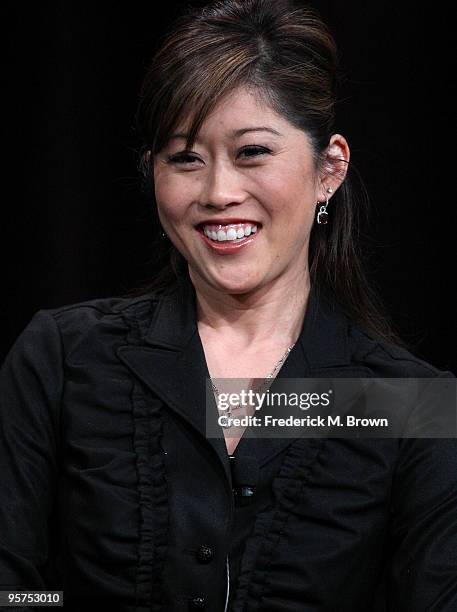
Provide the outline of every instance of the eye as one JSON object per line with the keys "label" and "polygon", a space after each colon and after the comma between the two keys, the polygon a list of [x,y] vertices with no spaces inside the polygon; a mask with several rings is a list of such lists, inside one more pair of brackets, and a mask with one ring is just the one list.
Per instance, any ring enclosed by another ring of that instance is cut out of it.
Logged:
{"label": "eye", "polygon": [[198,158],[186,153],[178,153],[180,154],[169,156],[167,158],[167,162],[173,164],[173,163],[178,164],[182,164],[189,163],[185,161],[188,160],[193,161]]}
{"label": "eye", "polygon": [[[167,159],[168,163],[177,164],[181,165],[191,163],[194,161],[198,161],[198,158],[189,153],[183,152],[178,154],[170,156],[169,155]],[[246,148],[241,149],[240,154],[249,152],[252,153],[248,155],[244,158],[250,158],[271,153],[271,150],[265,147],[255,146],[250,145],[245,147]]]}
{"label": "eye", "polygon": [[265,147],[253,146],[248,146],[241,150],[241,153],[246,153],[247,151],[254,152],[254,155],[249,155],[246,157],[255,157],[259,155],[262,155],[270,153],[271,151]]}

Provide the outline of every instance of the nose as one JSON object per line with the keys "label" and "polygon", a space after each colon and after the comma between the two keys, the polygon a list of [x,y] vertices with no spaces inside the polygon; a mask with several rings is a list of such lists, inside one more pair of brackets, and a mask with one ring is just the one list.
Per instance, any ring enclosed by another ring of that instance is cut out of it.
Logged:
{"label": "nose", "polygon": [[241,178],[234,168],[229,168],[229,164],[221,163],[214,163],[207,173],[202,190],[200,200],[201,205],[207,208],[213,208],[221,210],[241,204],[245,198],[241,185]]}

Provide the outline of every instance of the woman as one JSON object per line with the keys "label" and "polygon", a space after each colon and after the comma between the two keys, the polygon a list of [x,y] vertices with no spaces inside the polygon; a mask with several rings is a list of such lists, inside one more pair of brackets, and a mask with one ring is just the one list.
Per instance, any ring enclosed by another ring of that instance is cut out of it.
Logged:
{"label": "woman", "polygon": [[[92,300],[36,313],[5,359],[0,378],[2,441],[0,584],[3,590],[63,590],[65,609],[78,610],[105,605],[111,610],[184,612],[188,610],[288,612],[311,611],[449,611],[457,609],[457,443],[455,439],[259,438],[221,427],[220,438],[206,437],[206,379],[394,377],[453,377],[408,353],[391,329],[363,275],[356,239],[362,198],[351,185],[349,145],[343,136],[333,132],[337,52],[330,32],[311,8],[283,0],[225,0],[183,13],[159,47],[144,82],[137,118],[144,144],[140,163],[163,229],[162,272],[151,285],[132,295]],[[208,402],[209,416],[214,418],[215,402]]]}

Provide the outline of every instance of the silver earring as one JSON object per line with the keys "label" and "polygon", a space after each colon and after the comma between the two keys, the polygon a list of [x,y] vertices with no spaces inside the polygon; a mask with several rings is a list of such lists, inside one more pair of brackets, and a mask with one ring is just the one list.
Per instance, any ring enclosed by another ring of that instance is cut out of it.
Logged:
{"label": "silver earring", "polygon": [[[327,199],[325,205],[320,206],[320,208],[317,217],[317,223],[320,224],[327,224],[328,216],[328,214],[326,210],[328,205],[329,200]],[[319,200],[316,204],[320,204]]]}
{"label": "silver earring", "polygon": [[[327,208],[329,200],[327,197],[325,205],[320,206],[319,212],[317,216],[317,223],[320,224],[327,224],[328,218]],[[333,191],[332,187],[327,187],[327,193],[332,193]],[[319,200],[316,204],[320,204]]]}

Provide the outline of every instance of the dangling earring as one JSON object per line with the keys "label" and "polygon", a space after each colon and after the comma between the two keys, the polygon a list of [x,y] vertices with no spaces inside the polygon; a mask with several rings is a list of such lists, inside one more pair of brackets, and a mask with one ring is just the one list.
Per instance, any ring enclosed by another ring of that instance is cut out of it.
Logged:
{"label": "dangling earring", "polygon": [[[327,224],[328,218],[327,207],[329,202],[329,198],[326,198],[326,202],[325,205],[320,206],[320,208],[317,217],[317,223],[320,224]],[[327,193],[332,193],[333,189],[330,187],[327,188]],[[316,204],[320,204],[319,200]]]}

